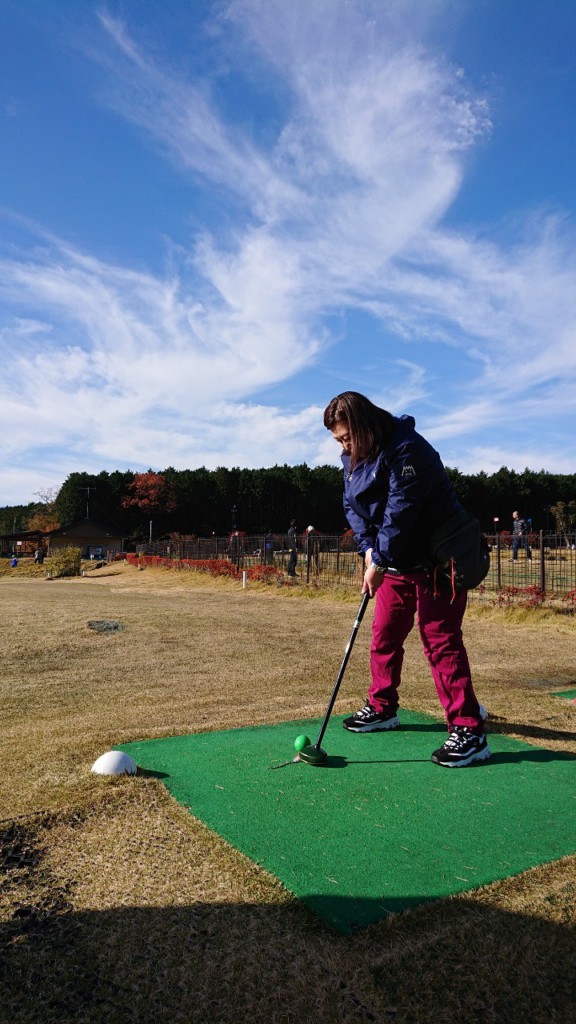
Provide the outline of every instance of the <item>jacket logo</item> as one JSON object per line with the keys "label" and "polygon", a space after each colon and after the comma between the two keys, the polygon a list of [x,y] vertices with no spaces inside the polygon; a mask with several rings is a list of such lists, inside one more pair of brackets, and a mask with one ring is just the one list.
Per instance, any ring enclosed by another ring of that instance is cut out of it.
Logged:
{"label": "jacket logo", "polygon": [[415,477],[416,473],[414,467],[410,464],[405,464],[402,469],[402,477]]}

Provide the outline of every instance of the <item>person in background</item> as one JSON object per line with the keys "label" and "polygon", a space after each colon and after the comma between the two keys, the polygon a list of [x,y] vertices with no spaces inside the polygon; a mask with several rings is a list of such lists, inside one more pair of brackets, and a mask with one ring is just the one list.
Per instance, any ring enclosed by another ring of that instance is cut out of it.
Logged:
{"label": "person in background", "polygon": [[320,538],[313,525],[308,525],[306,532],[306,538],[305,538],[308,569],[312,568],[312,564],[314,563],[316,574],[319,570]]}
{"label": "person in background", "polygon": [[514,511],[512,515],[513,519],[513,549],[512,560],[516,561],[518,558],[518,548],[525,548],[527,560],[532,560],[532,555],[531,548],[528,542],[528,525],[527,521],[519,517],[519,511]]}
{"label": "person in background", "polygon": [[437,452],[416,430],[412,416],[394,416],[357,392],[347,391],[332,399],[324,412],[324,424],[342,448],[344,476],[344,510],[365,563],[362,592],[376,598],[370,652],[371,681],[365,706],[343,721],[344,728],[357,733],[399,728],[399,694],[405,641],[417,617],[422,644],[447,721],[448,736],[444,744],[432,753],[432,762],[444,767],[463,767],[488,760],[491,755],[484,732],[483,717],[473,687],[469,663],[462,636],[462,622],[467,600],[466,590],[451,596],[449,591],[436,592],[431,583],[427,551],[432,532],[462,509]]}
{"label": "person in background", "polygon": [[274,536],[271,531],[268,531],[265,536],[265,565],[273,564],[274,560]]}
{"label": "person in background", "polygon": [[295,519],[292,519],[287,534],[288,538],[289,556],[287,571],[287,575],[291,577],[297,577],[298,573],[296,572],[298,543],[297,536],[297,523]]}

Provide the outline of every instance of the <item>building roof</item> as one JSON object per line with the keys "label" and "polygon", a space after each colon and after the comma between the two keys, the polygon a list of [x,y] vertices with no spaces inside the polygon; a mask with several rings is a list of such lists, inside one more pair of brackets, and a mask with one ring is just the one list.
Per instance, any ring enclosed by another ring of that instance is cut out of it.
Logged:
{"label": "building roof", "polygon": [[42,535],[48,538],[62,536],[92,536],[121,537],[122,535],[118,529],[112,526],[104,524],[94,520],[86,519],[76,520],[64,526],[46,532]]}

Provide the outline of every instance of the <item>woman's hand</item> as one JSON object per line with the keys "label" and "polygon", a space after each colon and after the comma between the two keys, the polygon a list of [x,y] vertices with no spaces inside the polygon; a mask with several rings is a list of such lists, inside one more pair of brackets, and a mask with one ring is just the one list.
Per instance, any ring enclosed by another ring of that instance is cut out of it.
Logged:
{"label": "woman's hand", "polygon": [[384,574],[376,571],[374,567],[371,566],[365,570],[362,593],[369,593],[370,597],[374,597],[377,591],[382,584],[384,579]]}
{"label": "woman's hand", "polygon": [[370,597],[374,597],[377,591],[381,585],[384,579],[384,574],[375,569],[372,562],[372,550],[370,547],[365,553],[365,569],[362,593],[369,593]]}

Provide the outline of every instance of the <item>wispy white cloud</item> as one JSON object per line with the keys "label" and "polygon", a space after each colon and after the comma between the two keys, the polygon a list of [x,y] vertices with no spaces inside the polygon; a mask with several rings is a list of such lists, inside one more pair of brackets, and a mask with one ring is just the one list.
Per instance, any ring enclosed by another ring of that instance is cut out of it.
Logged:
{"label": "wispy white cloud", "polygon": [[[484,98],[475,94],[461,70],[421,43],[431,16],[421,3],[371,2],[237,0],[219,14],[217,42],[237,72],[246,71],[265,89],[273,73],[289,100],[275,136],[266,140],[224,117],[207,78],[160,64],[136,41],[134,29],[104,12],[99,16],[103,35],[90,52],[103,71],[101,98],[185,173],[218,193],[234,213],[234,229],[218,233],[207,224],[191,250],[177,255],[164,276],[112,264],[54,238],[41,250],[4,256],[0,263],[0,295],[13,316],[5,318],[0,335],[4,358],[0,428],[8,459],[24,459],[40,438],[57,474],[78,467],[241,464],[335,460],[336,452],[321,428],[321,403],[284,408],[258,399],[266,389],[305,371],[318,373],[319,360],[351,361],[355,378],[364,375],[347,340],[331,332],[329,316],[346,309],[364,312],[378,324],[395,385],[393,396],[368,373],[364,390],[397,412],[421,404],[423,425],[434,440],[463,449],[460,468],[498,457],[498,446],[466,448],[467,438],[522,417],[535,422],[568,405],[576,374],[576,298],[573,236],[558,218],[536,215],[514,241],[490,240],[444,228],[443,219],[466,174],[468,154],[491,127]],[[411,346],[423,342],[457,351],[465,368],[458,386],[415,356]]]}
{"label": "wispy white cloud", "polygon": [[[0,261],[0,295],[41,311],[47,322],[18,320],[2,329],[6,350],[0,425],[13,446],[30,444],[41,424],[43,442],[72,444],[81,449],[88,443],[97,452],[126,461],[168,456],[180,442],[190,456],[189,424],[193,424],[192,436],[201,437],[204,452],[212,421],[218,424],[219,436],[225,432],[221,403],[250,395],[305,366],[316,346],[304,327],[298,336],[292,318],[282,313],[282,284],[276,285],[265,254],[255,255],[246,279],[264,281],[263,299],[259,305],[248,287],[244,295],[235,292],[233,275],[228,277],[226,293],[210,309],[182,291],[181,282],[110,266],[64,246],[57,252],[49,251],[42,262]],[[241,407],[225,429],[236,434],[236,421],[246,418]],[[171,416],[179,428],[172,434]],[[260,260],[262,274],[255,273]],[[273,414],[263,410],[264,420]]]}
{"label": "wispy white cloud", "polygon": [[102,92],[103,99],[130,122],[140,127],[152,138],[186,171],[200,175],[212,183],[224,186],[256,208],[282,200],[283,194],[295,198],[296,191],[288,179],[281,181],[267,155],[244,133],[234,125],[224,120],[210,94],[209,83],[202,79],[192,81],[158,65],[139,48],[122,22],[103,11],[100,21],[114,47],[112,51],[104,48],[90,50],[93,58],[107,68],[108,78]]}

